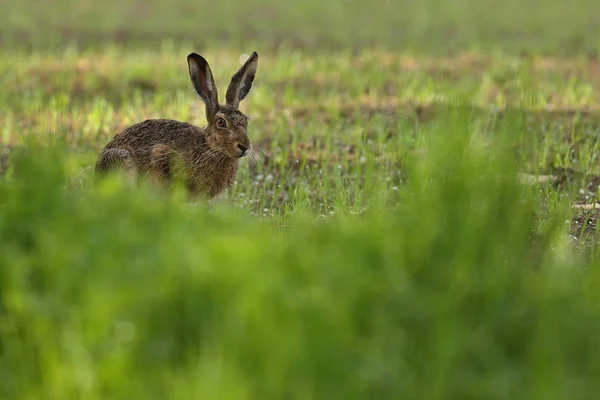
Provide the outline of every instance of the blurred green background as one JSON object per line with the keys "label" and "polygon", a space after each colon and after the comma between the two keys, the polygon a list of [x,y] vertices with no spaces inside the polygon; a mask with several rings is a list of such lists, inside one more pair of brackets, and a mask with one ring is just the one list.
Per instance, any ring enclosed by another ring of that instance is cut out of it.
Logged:
{"label": "blurred green background", "polygon": [[444,53],[475,47],[484,50],[502,49],[513,52],[552,52],[571,55],[578,54],[597,55],[600,29],[600,10],[595,0],[574,0],[568,3],[560,0],[346,0],[312,0],[292,1],[262,0],[224,0],[218,1],[196,0],[106,0],[102,2],[91,0],[3,0],[0,24],[0,35],[3,46],[43,48],[49,46],[59,48],[68,43],[77,42],[84,46],[97,45],[110,41],[146,46],[154,46],[166,39],[190,42],[197,46],[228,46],[234,44],[256,43],[263,47],[285,45],[318,51],[336,48],[354,49],[369,48]]}

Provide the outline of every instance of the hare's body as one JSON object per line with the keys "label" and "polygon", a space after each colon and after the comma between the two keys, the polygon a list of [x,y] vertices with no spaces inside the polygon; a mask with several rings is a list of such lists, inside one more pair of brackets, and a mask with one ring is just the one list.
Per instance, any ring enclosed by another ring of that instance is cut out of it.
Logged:
{"label": "hare's body", "polygon": [[118,167],[122,167],[137,174],[148,175],[166,185],[175,179],[183,181],[192,194],[212,198],[219,195],[234,183],[241,157],[245,156],[251,146],[247,132],[247,118],[238,108],[239,103],[249,92],[256,71],[257,57],[255,52],[233,77],[226,95],[227,103],[221,106],[217,100],[217,92],[208,63],[199,55],[193,53],[188,56],[190,75],[195,91],[205,103],[208,125],[202,129],[189,123],[168,119],[151,119],[131,125],[112,139],[103,149],[96,164],[96,171],[105,172]]}
{"label": "hare's body", "polygon": [[203,194],[211,198],[217,196],[233,185],[237,173],[239,162],[238,158],[233,158],[222,152],[210,151],[203,130],[189,123],[166,119],[150,119],[132,125],[116,136],[105,146],[97,164],[97,170],[106,171],[120,164],[128,169],[140,174],[147,175],[166,185],[175,178],[175,168],[186,175],[181,177],[192,194]]}

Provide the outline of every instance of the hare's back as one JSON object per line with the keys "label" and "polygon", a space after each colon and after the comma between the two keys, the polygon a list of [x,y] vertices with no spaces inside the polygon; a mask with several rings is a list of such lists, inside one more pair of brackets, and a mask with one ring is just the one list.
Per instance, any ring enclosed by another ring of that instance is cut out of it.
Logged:
{"label": "hare's back", "polygon": [[147,120],[139,122],[128,127],[117,135],[107,144],[106,148],[111,148],[126,147],[132,150],[144,148],[152,147],[158,144],[174,144],[201,134],[200,128],[186,122],[168,119],[147,119]]}

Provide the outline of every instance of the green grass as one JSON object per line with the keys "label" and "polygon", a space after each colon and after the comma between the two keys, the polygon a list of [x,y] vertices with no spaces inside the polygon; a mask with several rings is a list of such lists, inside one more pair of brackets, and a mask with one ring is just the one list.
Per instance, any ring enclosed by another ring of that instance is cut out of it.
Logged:
{"label": "green grass", "polygon": [[334,214],[322,220],[310,210],[313,205],[300,189],[291,196],[286,229],[223,203],[209,209],[204,203],[190,204],[143,186],[133,189],[117,179],[102,181],[79,173],[65,149],[31,146],[14,154],[14,166],[0,187],[3,318],[0,323],[3,360],[1,370],[3,398],[201,398],[206,397],[231,398],[505,398],[584,398],[597,390],[598,322],[596,257],[584,258],[570,247],[563,231],[566,212],[559,207],[541,221],[537,216],[540,192],[518,184],[511,149],[500,143],[513,141],[515,119],[494,131],[501,140],[469,128],[468,112],[460,108],[447,110],[445,121],[422,138],[428,157],[407,156],[405,163],[406,183],[392,191],[373,165],[354,184],[366,198],[359,216],[346,210],[348,194],[340,177],[330,178]]}
{"label": "green grass", "polygon": [[[56,2],[7,3],[0,28],[0,278],[0,398],[13,399],[282,399],[501,399],[589,399],[599,391],[599,264],[596,209],[573,208],[595,204],[600,180],[599,149],[600,66],[595,58],[598,8],[583,0],[567,8],[559,2],[453,2],[326,3],[224,2],[215,5],[179,0],[176,7],[157,2]],[[243,108],[250,116],[250,139],[265,155],[260,165],[243,162],[236,184],[218,203],[188,202],[181,192],[166,193],[146,184],[133,185],[116,175],[102,181],[92,173],[101,146],[124,127],[146,118],[174,118],[204,125],[203,106],[191,91],[185,58],[190,51],[201,52],[210,63],[222,94],[242,55],[256,49],[260,55],[258,75]]]}
{"label": "green grass", "polygon": [[163,39],[190,42],[200,48],[218,45],[223,48],[257,42],[264,48],[278,47],[283,44],[307,49],[312,53],[325,51],[334,48],[412,50],[419,53],[427,52],[446,53],[473,47],[485,50],[498,48],[513,52],[548,52],[573,55],[597,55],[600,13],[595,0],[575,0],[569,3],[559,0],[422,0],[417,2],[408,0],[354,0],[350,1],[334,0],[324,3],[319,0],[288,1],[266,0],[225,0],[217,2],[205,0],[132,0],[127,2],[108,0],[101,4],[91,0],[26,0],[4,3],[0,30],[1,44],[15,48],[37,48],[50,46],[59,49],[74,41],[84,46],[101,47],[107,40],[126,43],[135,47],[157,46]]}

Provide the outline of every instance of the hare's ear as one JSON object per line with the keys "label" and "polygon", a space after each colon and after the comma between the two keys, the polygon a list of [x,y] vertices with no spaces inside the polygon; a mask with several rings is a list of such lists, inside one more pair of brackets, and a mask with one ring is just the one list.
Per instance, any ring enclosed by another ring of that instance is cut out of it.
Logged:
{"label": "hare's ear", "polygon": [[208,63],[201,55],[194,53],[190,53],[187,58],[190,78],[194,89],[197,94],[205,104],[206,108],[206,115],[208,120],[211,121],[218,109],[218,92],[214,80],[212,72]]}
{"label": "hare's ear", "polygon": [[226,93],[226,104],[234,108],[238,108],[239,104],[246,96],[249,92],[256,74],[258,62],[258,54],[255,51],[235,74],[232,78]]}

